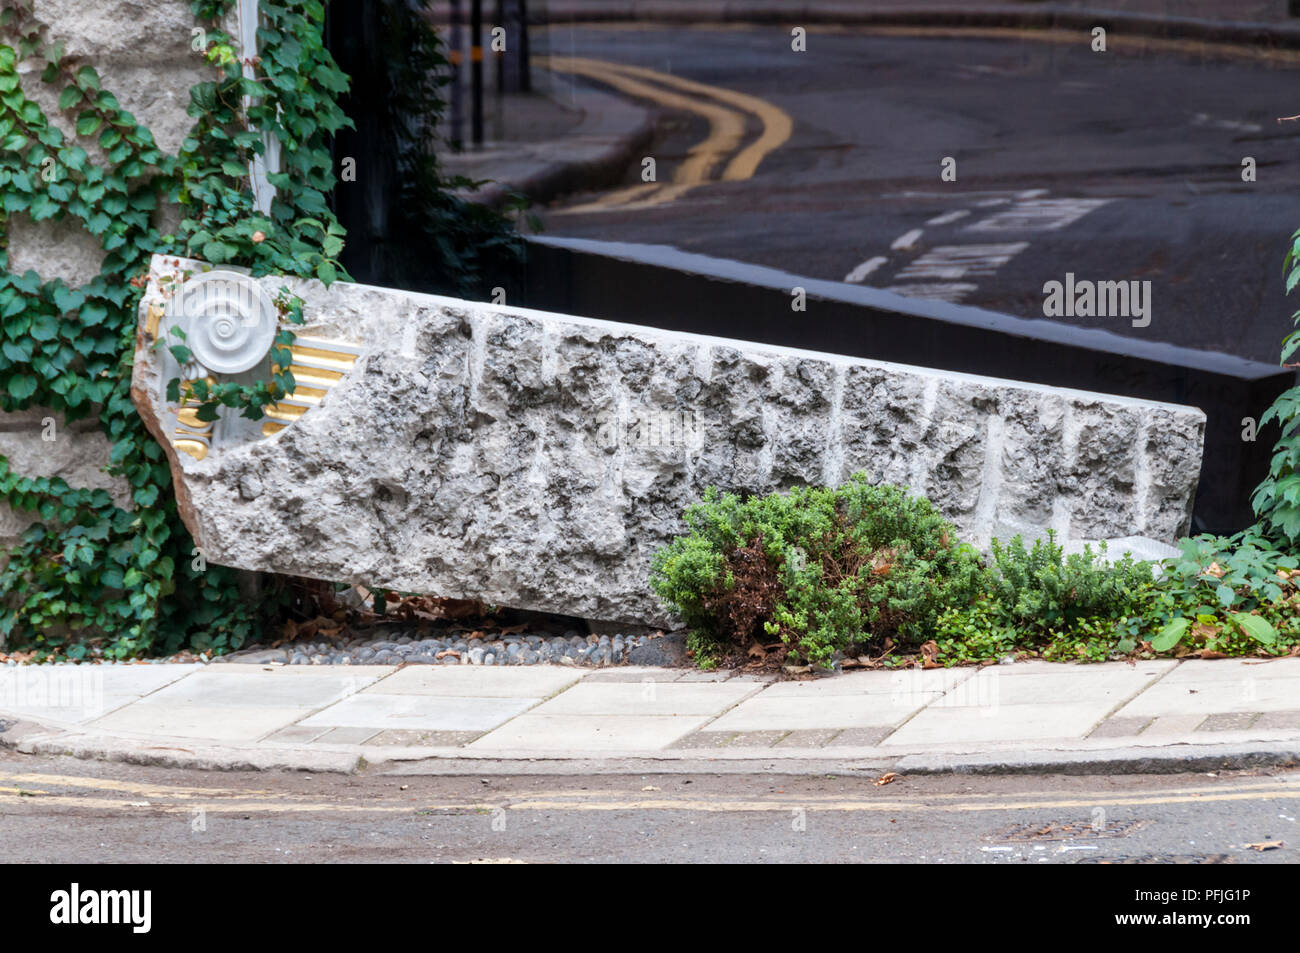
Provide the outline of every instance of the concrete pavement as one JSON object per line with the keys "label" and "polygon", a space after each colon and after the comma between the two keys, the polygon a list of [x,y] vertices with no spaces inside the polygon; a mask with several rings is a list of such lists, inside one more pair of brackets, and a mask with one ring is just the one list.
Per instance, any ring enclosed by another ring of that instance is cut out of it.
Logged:
{"label": "concrete pavement", "polygon": [[104,665],[11,666],[0,669],[0,743],[19,751],[188,767],[354,771],[366,765],[404,763],[412,772],[450,773],[539,762],[595,770],[657,765],[659,770],[716,770],[763,763],[805,772],[841,765],[911,772],[1125,773],[1300,763],[1300,658],[1065,665],[1042,662],[922,671],[857,671],[810,681],[782,681],[738,672],[626,667],[586,671],[558,666],[487,668],[466,666]]}

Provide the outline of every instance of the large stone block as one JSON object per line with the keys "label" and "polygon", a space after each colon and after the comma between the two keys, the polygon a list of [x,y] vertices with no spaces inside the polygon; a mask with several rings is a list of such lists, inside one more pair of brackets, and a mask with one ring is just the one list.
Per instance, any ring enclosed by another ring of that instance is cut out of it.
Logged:
{"label": "large stone block", "polygon": [[[292,370],[306,389],[282,403],[264,429],[221,423],[188,454],[177,449],[177,411],[164,400],[166,351],[150,347],[149,315],[169,306],[163,275],[204,271],[202,263],[156,258],[143,304],[133,390],[139,410],[170,455],[184,517],[207,558],[219,564],[435,593],[607,620],[661,624],[669,618],[646,585],[651,556],[682,528],[681,511],[711,484],[748,493],[841,481],[856,470],[927,493],[971,541],[1056,528],[1065,539],[1141,536],[1170,541],[1186,530],[1200,466],[1204,414],[1195,409],[341,283],[265,278],[258,283],[271,296],[284,286],[306,301]],[[326,366],[341,368],[330,381],[313,379]]]}

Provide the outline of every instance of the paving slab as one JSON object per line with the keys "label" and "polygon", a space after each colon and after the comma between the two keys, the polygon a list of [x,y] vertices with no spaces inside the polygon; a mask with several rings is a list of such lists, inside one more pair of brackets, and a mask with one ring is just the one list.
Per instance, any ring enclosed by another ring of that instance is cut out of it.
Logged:
{"label": "paving slab", "polygon": [[269,735],[265,740],[269,742],[292,744],[300,744],[309,743],[332,729],[317,727],[306,727],[291,725]]}
{"label": "paving slab", "polygon": [[1166,678],[1172,684],[1210,682],[1232,682],[1250,680],[1289,678],[1300,681],[1300,657],[1286,657],[1274,659],[1244,659],[1240,658],[1215,660],[1189,659],[1180,663]]}
{"label": "paving slab", "polygon": [[815,730],[793,730],[773,746],[779,748],[810,748],[823,747],[839,734],[839,729],[819,729]]}
{"label": "paving slab", "polygon": [[85,724],[191,674],[202,665],[194,664],[105,665],[35,665],[0,667],[0,711],[63,723]]}
{"label": "paving slab", "polygon": [[1104,705],[1083,704],[1012,705],[926,709],[883,741],[881,747],[932,747],[938,745],[963,746],[996,742],[1037,741],[1083,738],[1090,733],[1105,713]]}
{"label": "paving slab", "polygon": [[708,716],[690,715],[612,715],[595,719],[587,715],[529,713],[513,720],[469,745],[467,750],[478,751],[546,752],[551,751],[646,751],[666,748],[707,722]]}
{"label": "paving slab", "polygon": [[153,736],[170,739],[199,739],[233,742],[249,742],[258,740],[288,726],[311,710],[278,706],[255,706],[151,705],[141,702],[124,707],[91,723],[87,727],[106,732]]}
{"label": "paving slab", "polygon": [[852,671],[833,677],[786,681],[771,685],[764,693],[764,697],[787,697],[834,696],[872,694],[905,694],[917,692],[927,695],[946,691],[972,677],[978,671],[973,668],[941,668],[928,670],[913,669],[893,671],[878,670],[868,671]]}
{"label": "paving slab", "polygon": [[237,708],[247,706],[316,709],[360,691],[393,671],[386,666],[304,666],[280,667],[269,671],[249,666],[222,666],[193,672],[181,680],[172,683],[142,699],[138,705],[190,705]]}
{"label": "paving slab", "polygon": [[1115,663],[1047,667],[1053,663],[987,667],[920,713],[883,742],[884,746],[953,744],[958,745],[1019,740],[1080,739],[1091,733],[1107,716],[1177,665],[1176,661],[1137,664]]}
{"label": "paving slab", "polygon": [[633,716],[716,716],[762,688],[760,684],[748,683],[596,683],[582,682],[537,708],[538,715]]}
{"label": "paving slab", "polygon": [[300,724],[305,727],[341,727],[435,731],[488,731],[521,714],[538,703],[540,698],[457,696],[453,697],[365,692],[350,697],[302,720]]}
{"label": "paving slab", "polygon": [[401,669],[367,690],[387,694],[411,694],[450,697],[474,697],[478,698],[509,697],[539,699],[548,697],[567,688],[582,679],[586,673],[556,666],[525,666],[504,668],[492,666],[416,666]]}
{"label": "paving slab", "polygon": [[1262,730],[1300,731],[1300,710],[1294,711],[1263,713],[1252,727]]}
{"label": "paving slab", "polygon": [[1165,717],[1179,715],[1199,715],[1203,718],[1213,714],[1252,712],[1278,712],[1300,709],[1300,693],[1297,680],[1273,677],[1255,678],[1245,670],[1231,673],[1216,673],[1196,678],[1175,678],[1176,673],[1161,681],[1133,700],[1116,714],[1122,717]]}
{"label": "paving slab", "polygon": [[710,724],[710,730],[758,731],[834,729],[898,725],[914,714],[923,706],[942,697],[939,692],[909,693],[903,698],[888,693],[833,696],[833,705],[827,697],[813,694],[808,697],[770,696],[765,692],[744,702]]}
{"label": "paving slab", "polygon": [[585,680],[590,683],[615,682],[674,682],[681,679],[682,670],[678,669],[647,666],[618,666],[620,667],[602,669],[591,671],[585,676]]}
{"label": "paving slab", "polygon": [[1167,669],[1162,666],[1129,666],[1121,662],[1118,666],[1102,665],[1082,667],[1071,679],[1049,674],[1006,675],[999,671],[1001,666],[984,669],[971,679],[958,685],[938,703],[938,707],[976,707],[1008,705],[1067,704],[1090,702],[1099,705],[1102,714],[1125,702],[1159,678]]}
{"label": "paving slab", "polygon": [[1094,738],[1129,737],[1138,735],[1152,723],[1150,718],[1124,718],[1112,717],[1101,723],[1089,736]]}
{"label": "paving slab", "polygon": [[672,747],[679,749],[715,749],[724,747],[735,738],[742,737],[733,732],[719,732],[697,731],[684,736],[673,743]]}
{"label": "paving slab", "polygon": [[374,735],[365,742],[368,748],[393,746],[402,747],[456,747],[464,745],[481,736],[482,732],[474,731],[423,731],[396,729],[388,729]]}
{"label": "paving slab", "polygon": [[[1149,721],[1148,725],[1141,733],[1144,738],[1167,740],[1175,736],[1190,736],[1206,718],[1205,713],[1192,713],[1194,714],[1164,715],[1151,719],[1147,717],[1132,718],[1123,715],[1123,721]],[[1116,719],[1122,718],[1117,715]]]}
{"label": "paving slab", "polygon": [[384,666],[330,667],[278,667],[269,671],[249,666],[225,666],[196,670],[146,696],[87,724],[91,728],[107,731],[232,741],[254,741],[292,724],[311,713],[358,692],[392,671]]}

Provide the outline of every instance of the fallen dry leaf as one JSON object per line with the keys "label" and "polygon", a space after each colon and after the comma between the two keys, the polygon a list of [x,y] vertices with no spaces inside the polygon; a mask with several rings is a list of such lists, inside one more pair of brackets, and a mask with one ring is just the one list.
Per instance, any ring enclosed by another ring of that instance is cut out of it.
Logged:
{"label": "fallen dry leaf", "polygon": [[922,669],[930,669],[939,667],[936,658],[938,651],[937,641],[931,640],[920,646],[920,651],[922,658]]}
{"label": "fallen dry leaf", "polygon": [[1263,852],[1267,850],[1278,849],[1284,846],[1283,840],[1264,842],[1243,845],[1245,848]]}
{"label": "fallen dry leaf", "polygon": [[436,653],[435,658],[437,659],[441,659],[445,657],[454,657],[458,659],[461,657],[459,652],[450,649]]}
{"label": "fallen dry leaf", "polygon": [[874,782],[875,786],[882,786],[893,782],[898,776],[896,772],[888,772],[880,777]]}

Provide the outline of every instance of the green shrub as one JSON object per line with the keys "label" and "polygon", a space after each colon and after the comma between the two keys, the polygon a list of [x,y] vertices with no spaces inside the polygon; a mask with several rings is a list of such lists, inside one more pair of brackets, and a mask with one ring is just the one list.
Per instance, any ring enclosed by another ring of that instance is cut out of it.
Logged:
{"label": "green shrub", "polygon": [[679,612],[692,633],[691,644],[699,659],[712,658],[778,636],[796,657],[823,663],[851,644],[893,640],[915,644],[929,638],[943,608],[970,604],[980,591],[984,573],[976,550],[958,541],[955,530],[928,501],[888,485],[872,486],[860,473],[838,488],[799,488],[783,493],[745,499],[710,488],[701,503],[689,507],[685,515],[689,531],[656,554],[652,565],[651,588]]}
{"label": "green shrub", "polygon": [[995,538],[991,546],[990,592],[994,607],[993,619],[1001,625],[1010,626],[1029,639],[1054,632],[1067,631],[1085,619],[1123,619],[1138,609],[1141,596],[1153,586],[1153,564],[1136,561],[1128,554],[1116,561],[1107,561],[1105,543],[1095,555],[1089,547],[1067,556],[1050,529],[1046,539],[1037,539],[1029,549],[1018,535],[1005,545]]}
{"label": "green shrub", "polygon": [[1045,539],[1037,539],[1030,549],[1018,535],[1007,543],[992,541],[986,592],[973,606],[947,608],[936,621],[937,658],[948,664],[982,661],[1023,650],[1062,660],[1104,660],[1126,644],[1131,652],[1149,625],[1141,616],[1155,586],[1152,563],[1135,561],[1129,555],[1108,563],[1104,543],[1095,555],[1089,546],[1082,552],[1066,556],[1051,530]]}
{"label": "green shrub", "polygon": [[1300,558],[1274,549],[1268,538],[1253,530],[1228,539],[1206,535],[1180,541],[1182,556],[1165,562],[1165,573],[1148,615],[1162,628],[1151,640],[1154,650],[1162,652],[1180,648],[1232,654],[1277,646],[1300,637]]}

